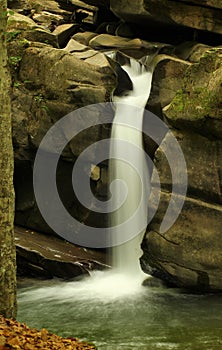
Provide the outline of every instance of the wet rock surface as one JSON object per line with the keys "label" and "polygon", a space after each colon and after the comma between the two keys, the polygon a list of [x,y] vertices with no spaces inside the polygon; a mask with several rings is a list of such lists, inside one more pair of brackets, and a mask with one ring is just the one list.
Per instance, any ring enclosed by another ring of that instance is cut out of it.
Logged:
{"label": "wet rock surface", "polygon": [[90,271],[95,270],[108,268],[106,261],[106,256],[104,252],[99,251],[95,251],[74,245],[57,237],[49,236],[17,226],[15,228],[15,238],[17,253],[17,272],[19,277],[30,277],[51,278],[56,277],[66,279],[72,279],[77,277],[81,277],[85,275],[89,275]]}

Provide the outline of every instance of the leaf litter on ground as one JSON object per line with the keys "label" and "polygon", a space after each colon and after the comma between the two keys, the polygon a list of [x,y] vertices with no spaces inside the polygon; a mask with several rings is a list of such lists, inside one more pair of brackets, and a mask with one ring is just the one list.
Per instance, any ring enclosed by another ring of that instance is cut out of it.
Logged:
{"label": "leaf litter on ground", "polygon": [[0,315],[0,350],[33,350],[37,349],[52,350],[94,350],[97,348],[95,346],[81,341],[76,338],[63,338],[57,335],[53,334],[49,332],[44,328],[40,330],[29,328],[26,324],[22,323],[16,321],[11,319],[7,319]]}

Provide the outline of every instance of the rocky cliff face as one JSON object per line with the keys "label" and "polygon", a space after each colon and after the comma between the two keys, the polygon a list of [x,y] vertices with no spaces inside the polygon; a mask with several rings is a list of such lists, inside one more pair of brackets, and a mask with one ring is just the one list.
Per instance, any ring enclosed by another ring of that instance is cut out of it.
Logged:
{"label": "rocky cliff face", "polygon": [[[221,63],[222,6],[220,0],[185,1],[157,0],[135,1],[108,1],[85,0],[57,1],[25,0],[13,2],[10,6],[8,25],[8,43],[9,61],[13,78],[12,95],[13,138],[15,157],[16,224],[46,232],[52,232],[38,212],[33,192],[32,171],[35,154],[43,136],[53,124],[68,113],[81,107],[96,103],[109,101],[112,93],[119,82],[116,72],[116,63],[105,55],[104,51],[118,50],[124,53],[138,58],[158,50],[153,80],[152,89],[147,108],[156,114],[168,124],[177,138],[183,151],[187,163],[188,177],[188,191],[184,207],[176,223],[164,234],[160,233],[159,227],[170,199],[171,183],[171,175],[164,153],[165,139],[160,149],[148,139],[144,137],[144,146],[147,153],[153,158],[161,180],[161,199],[158,212],[149,226],[143,243],[144,253],[142,260],[144,269],[178,286],[207,290],[222,290],[221,263],[222,208],[221,203],[221,84],[222,78]],[[63,201],[71,214],[80,221],[93,225],[104,224],[105,220],[81,206],[73,195],[70,179],[73,163],[87,146],[110,135],[110,125],[99,125],[86,130],[70,142],[63,152],[58,170],[57,181]],[[107,199],[107,161],[95,167],[93,154],[85,162],[92,164],[91,185],[97,198]],[[152,198],[149,207],[152,209]]]}
{"label": "rocky cliff face", "polygon": [[222,3],[219,1],[207,1],[203,0],[199,1],[178,0],[180,1],[156,0],[145,0],[131,1],[123,0],[119,1],[111,0],[110,3],[111,8],[116,15],[124,20],[138,24],[142,24],[146,25],[149,21],[154,25],[160,26],[159,28],[167,26],[177,27],[182,26],[200,30],[222,34],[222,21],[221,17]]}
{"label": "rocky cliff face", "polygon": [[221,149],[222,145],[221,138],[221,101],[222,91],[221,87],[222,75],[221,48],[207,50],[199,62],[192,65],[187,69],[180,89],[170,104],[164,108],[164,113],[167,120],[174,128],[174,132],[178,139],[187,163],[188,183],[188,189],[183,209],[176,223],[165,234],[160,234],[159,225],[163,216],[170,198],[169,190],[171,186],[171,175],[164,156],[164,149],[158,149],[155,155],[156,166],[161,177],[162,191],[162,198],[158,213],[150,226],[146,239],[148,258],[152,266],[165,275],[169,280],[177,285],[208,290],[221,290],[221,273],[220,269],[222,256],[221,251],[222,205],[221,196]]}

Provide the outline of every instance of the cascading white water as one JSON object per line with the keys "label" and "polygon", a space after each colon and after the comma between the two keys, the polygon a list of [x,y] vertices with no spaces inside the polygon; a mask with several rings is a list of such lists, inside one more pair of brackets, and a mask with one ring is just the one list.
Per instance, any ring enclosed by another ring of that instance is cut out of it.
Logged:
{"label": "cascading white water", "polygon": [[[130,276],[132,282],[141,283],[145,276],[141,269],[139,259],[142,254],[141,245],[145,230],[139,231],[137,227],[146,226],[149,189],[150,186],[148,168],[143,150],[142,130],[143,120],[143,112],[150,93],[152,77],[152,68],[148,68],[139,62],[133,59],[129,59],[129,63],[121,66],[129,76],[132,82],[133,89],[125,95],[120,97],[114,96],[113,100],[115,108],[115,115],[112,128],[110,154],[110,183],[115,179],[121,180],[125,185],[127,189],[127,193],[125,196],[125,202],[115,211],[111,215],[111,224],[116,235],[122,235],[121,228],[117,226],[125,221],[134,214],[139,206],[139,211],[134,224],[135,237],[120,245],[116,245],[116,241],[113,242],[112,257],[112,264],[118,273]],[[114,181],[112,189],[115,205],[116,208],[122,202],[123,192],[120,182]],[[133,167],[122,160],[120,155],[129,153],[128,143],[133,144]],[[119,145],[117,140],[122,140],[126,142]]]}

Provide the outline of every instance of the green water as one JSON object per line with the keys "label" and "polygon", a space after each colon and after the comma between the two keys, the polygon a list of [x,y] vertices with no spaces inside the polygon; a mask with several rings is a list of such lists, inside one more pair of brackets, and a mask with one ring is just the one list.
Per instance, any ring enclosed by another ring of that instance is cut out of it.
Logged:
{"label": "green water", "polygon": [[[95,288],[83,282],[75,282],[67,283],[53,280],[51,281],[27,281],[20,286],[18,292],[19,311],[18,320],[27,323],[30,327],[45,328],[64,337],[71,336],[92,342],[101,350],[155,350],[159,349],[164,350],[174,349],[179,350],[211,350],[222,349],[222,295],[192,295],[183,293],[178,290],[161,288],[142,287],[137,291],[127,296],[111,297],[111,293],[102,298],[101,287],[101,283]],[[106,288],[110,287],[106,281]]]}

